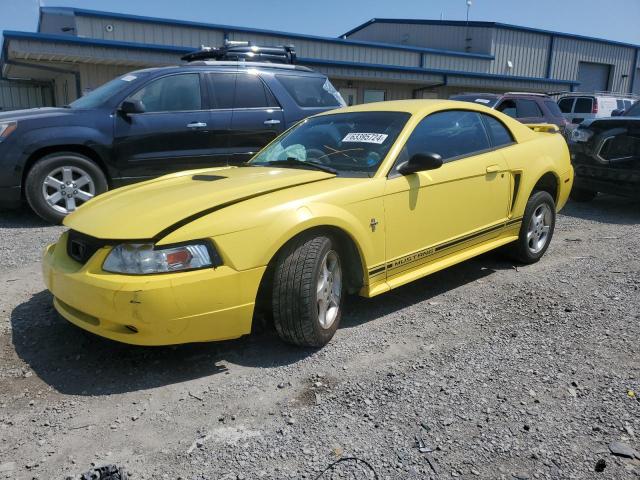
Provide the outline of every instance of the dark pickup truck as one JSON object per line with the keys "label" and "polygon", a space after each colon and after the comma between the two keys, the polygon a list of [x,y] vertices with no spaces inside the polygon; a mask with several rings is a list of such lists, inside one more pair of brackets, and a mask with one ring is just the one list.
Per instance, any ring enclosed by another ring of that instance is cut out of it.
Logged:
{"label": "dark pickup truck", "polygon": [[583,121],[573,132],[569,144],[575,177],[571,198],[576,201],[590,201],[599,193],[605,193],[626,196],[640,199],[640,101],[620,116],[588,120]]}

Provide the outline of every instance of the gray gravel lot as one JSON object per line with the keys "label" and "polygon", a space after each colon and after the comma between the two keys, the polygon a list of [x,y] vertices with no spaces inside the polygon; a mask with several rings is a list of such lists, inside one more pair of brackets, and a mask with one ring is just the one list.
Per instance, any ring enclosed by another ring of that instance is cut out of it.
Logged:
{"label": "gray gravel lot", "polygon": [[[42,248],[60,234],[62,227],[47,227],[26,211],[0,214],[0,478],[56,479],[86,471],[92,463],[122,465],[134,479],[374,478],[605,479],[640,478],[640,459],[613,455],[608,446],[617,441],[640,452],[640,203],[606,196],[588,204],[569,204],[558,218],[556,233],[547,255],[536,265],[516,268],[497,253],[488,254],[373,299],[350,298],[336,339],[320,351],[298,349],[281,344],[271,331],[235,341],[164,348],[129,347],[91,336],[59,319],[41,282],[38,263]],[[322,475],[321,471],[340,458],[344,460]]]}

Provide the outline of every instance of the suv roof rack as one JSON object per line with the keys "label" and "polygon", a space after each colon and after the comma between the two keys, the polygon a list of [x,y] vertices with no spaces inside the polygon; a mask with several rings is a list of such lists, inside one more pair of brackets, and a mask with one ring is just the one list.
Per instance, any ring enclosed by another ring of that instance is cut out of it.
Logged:
{"label": "suv roof rack", "polygon": [[296,60],[296,53],[293,45],[271,46],[262,46],[254,45],[248,41],[233,41],[225,40],[225,44],[220,47],[203,46],[198,50],[187,54],[181,57],[182,60],[189,62],[201,60],[228,61],[236,61],[255,62],[272,63],[294,65]]}
{"label": "suv roof rack", "polygon": [[189,62],[186,66],[218,66],[251,67],[275,68],[280,69],[292,70],[310,72],[314,71],[310,68],[305,66],[297,65],[278,64],[274,63],[264,62],[228,61],[197,60]]}
{"label": "suv roof rack", "polygon": [[524,95],[537,96],[548,97],[549,95],[545,93],[535,92],[520,92],[515,91],[511,92],[505,92],[505,95]]}
{"label": "suv roof rack", "polygon": [[559,91],[557,92],[549,92],[548,95],[553,96],[565,95],[568,96],[602,96],[622,98],[635,99],[639,99],[640,95],[633,93],[620,93],[608,91],[587,91],[583,92],[571,91]]}

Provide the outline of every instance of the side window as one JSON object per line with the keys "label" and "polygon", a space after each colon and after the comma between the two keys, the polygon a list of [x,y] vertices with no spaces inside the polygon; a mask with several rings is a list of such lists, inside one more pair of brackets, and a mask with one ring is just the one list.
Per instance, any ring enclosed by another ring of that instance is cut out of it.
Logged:
{"label": "side window", "polygon": [[558,105],[558,104],[551,100],[545,100],[544,103],[547,108],[553,116],[557,117],[561,117],[562,116],[562,112]]}
{"label": "side window", "polygon": [[266,108],[274,106],[271,99],[268,95],[262,80],[256,74],[238,74],[236,82],[236,91],[235,95],[234,108]]}
{"label": "side window", "polygon": [[558,103],[558,105],[562,113],[571,113],[574,101],[574,98],[562,98]]}
{"label": "side window", "polygon": [[540,108],[534,100],[518,99],[517,102],[517,118],[532,118],[543,117],[543,114]]}
{"label": "side window", "polygon": [[200,82],[199,74],[195,73],[168,76],[155,80],[148,84],[129,98],[135,100],[139,100],[143,103],[146,112],[190,111],[202,109],[201,99]]}
{"label": "side window", "polygon": [[507,99],[502,101],[495,109],[513,118],[516,118],[517,114],[516,108],[516,104],[514,100]]}
{"label": "side window", "polygon": [[209,82],[213,104],[212,108],[223,109],[228,109],[233,108],[234,99],[236,84],[236,78],[237,74],[233,73],[213,73],[208,75]]}
{"label": "side window", "polygon": [[475,112],[456,110],[433,113],[424,118],[413,131],[404,148],[401,157],[407,159],[417,153],[438,153],[445,162],[449,159],[485,150],[490,148],[489,140],[479,114]]}
{"label": "side window", "polygon": [[576,103],[574,109],[574,113],[591,113],[593,108],[593,99],[586,97],[580,97],[576,99]]}
{"label": "side window", "polygon": [[489,134],[492,140],[493,147],[498,147],[508,145],[514,143],[514,140],[509,130],[500,121],[489,115],[481,114],[488,128]]}

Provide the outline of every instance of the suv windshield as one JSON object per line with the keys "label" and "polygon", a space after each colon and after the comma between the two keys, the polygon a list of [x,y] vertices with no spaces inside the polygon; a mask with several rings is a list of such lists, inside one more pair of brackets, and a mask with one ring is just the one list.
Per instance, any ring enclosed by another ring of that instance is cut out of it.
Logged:
{"label": "suv windshield", "polygon": [[640,117],[640,101],[639,101],[635,103],[624,113],[624,116],[639,117]]}
{"label": "suv windshield", "polygon": [[341,175],[362,176],[370,176],[374,174],[409,118],[411,114],[403,112],[352,112],[346,113],[324,115],[307,119],[291,130],[284,134],[250,160],[251,165],[266,165],[279,163],[279,166],[304,167],[304,162],[323,166],[331,168]]}
{"label": "suv windshield", "polygon": [[125,89],[130,86],[132,82],[147,74],[146,72],[134,72],[134,73],[121,76],[106,83],[69,104],[69,108],[80,109],[91,109],[99,107],[106,101]]}

